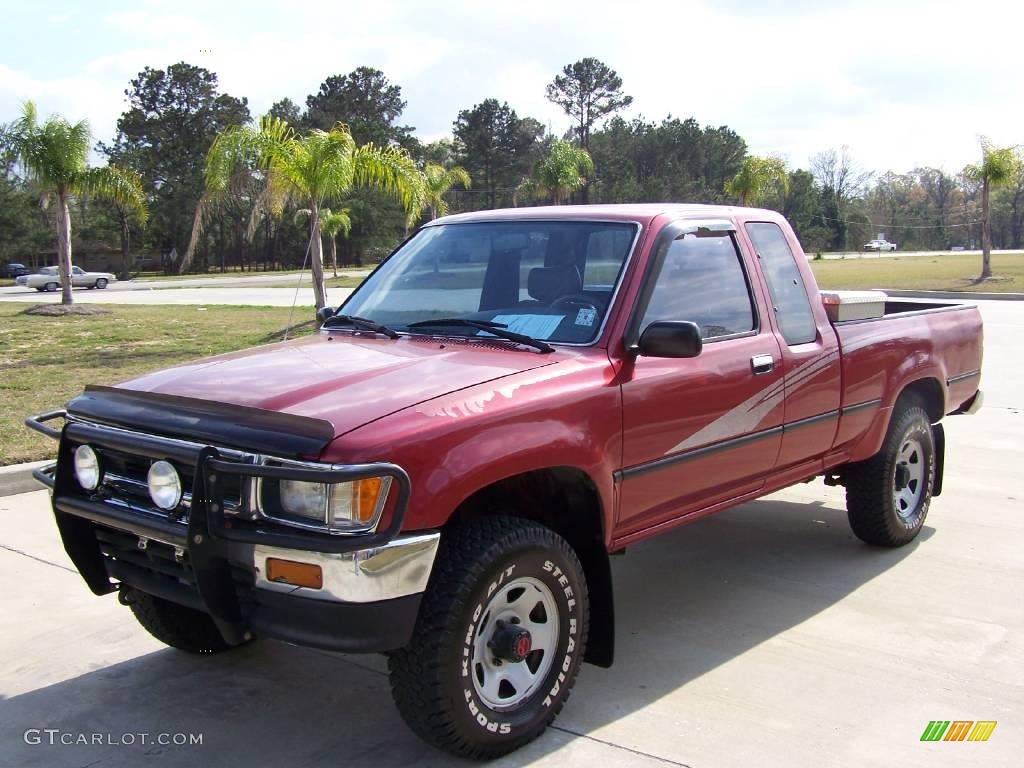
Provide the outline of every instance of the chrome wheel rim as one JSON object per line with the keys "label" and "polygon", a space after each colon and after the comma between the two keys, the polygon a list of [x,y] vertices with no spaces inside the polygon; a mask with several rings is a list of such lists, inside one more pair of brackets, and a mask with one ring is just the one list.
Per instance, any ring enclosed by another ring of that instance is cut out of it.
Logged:
{"label": "chrome wheel rim", "polygon": [[897,456],[893,482],[893,502],[898,515],[905,521],[910,520],[916,513],[925,489],[926,479],[926,466],[924,448],[917,438],[909,438],[903,442]]}
{"label": "chrome wheel rim", "polygon": [[[544,681],[553,663],[560,633],[557,608],[552,592],[543,582],[531,577],[521,577],[513,580],[496,592],[487,603],[479,622],[474,640],[470,671],[477,696],[494,711],[503,711],[517,707],[530,697]],[[522,661],[512,662],[497,657],[494,646],[494,638],[507,625],[527,630],[530,635],[530,651]]]}

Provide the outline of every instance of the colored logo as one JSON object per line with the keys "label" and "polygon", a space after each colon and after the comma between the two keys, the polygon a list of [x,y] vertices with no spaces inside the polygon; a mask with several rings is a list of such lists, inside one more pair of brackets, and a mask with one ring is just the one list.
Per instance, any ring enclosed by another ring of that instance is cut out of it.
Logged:
{"label": "colored logo", "polygon": [[988,741],[998,721],[930,721],[920,739],[922,741]]}

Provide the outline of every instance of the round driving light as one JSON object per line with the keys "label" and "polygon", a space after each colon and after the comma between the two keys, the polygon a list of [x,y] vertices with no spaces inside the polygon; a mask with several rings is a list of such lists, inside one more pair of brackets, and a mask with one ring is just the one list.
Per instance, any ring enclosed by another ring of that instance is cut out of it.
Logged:
{"label": "round driving light", "polygon": [[76,478],[81,486],[87,490],[95,490],[99,485],[101,474],[99,460],[94,450],[88,445],[81,445],[74,451],[74,469]]}
{"label": "round driving light", "polygon": [[173,510],[179,503],[182,496],[182,489],[180,477],[172,464],[162,459],[153,463],[148,472],[147,479],[149,495],[156,506],[164,510]]}

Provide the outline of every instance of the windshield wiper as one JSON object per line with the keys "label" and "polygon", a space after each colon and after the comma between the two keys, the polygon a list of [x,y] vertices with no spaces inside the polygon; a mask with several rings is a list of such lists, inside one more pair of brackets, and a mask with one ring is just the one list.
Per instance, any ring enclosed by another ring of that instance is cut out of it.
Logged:
{"label": "windshield wiper", "polygon": [[350,325],[360,330],[375,332],[386,336],[392,339],[396,339],[400,338],[399,334],[389,327],[368,319],[356,316],[342,314],[338,315],[334,315],[326,320],[323,325],[327,327],[338,324],[345,324]]}
{"label": "windshield wiper", "polygon": [[461,318],[440,318],[409,323],[406,327],[411,329],[432,326],[444,327],[449,326],[457,326],[470,327],[487,332],[495,336],[535,348],[544,353],[555,352],[554,348],[545,342],[526,335],[507,330],[507,324],[490,321]]}

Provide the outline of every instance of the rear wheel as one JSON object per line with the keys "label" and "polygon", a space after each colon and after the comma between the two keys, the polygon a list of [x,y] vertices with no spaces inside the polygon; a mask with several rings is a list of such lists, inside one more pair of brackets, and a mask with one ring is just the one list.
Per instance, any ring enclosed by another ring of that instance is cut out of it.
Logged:
{"label": "rear wheel", "polygon": [[929,509],[935,477],[935,460],[934,437],[929,417],[917,399],[908,397],[897,404],[882,448],[873,458],[846,468],[846,489],[848,517],[854,534],[869,544],[892,547],[905,545],[914,539],[921,530]]}
{"label": "rear wheel", "polygon": [[389,666],[393,695],[398,709],[410,728],[428,743],[462,757],[487,760],[509,753],[539,736],[554,719],[569,695],[584,655],[588,628],[588,593],[580,561],[564,539],[540,524],[516,518],[490,516],[446,531],[410,646],[390,655]]}
{"label": "rear wheel", "polygon": [[139,623],[154,637],[169,646],[194,654],[210,654],[223,652],[234,647],[224,640],[210,616],[199,611],[135,590],[130,590],[122,596],[122,601],[128,604]]}

